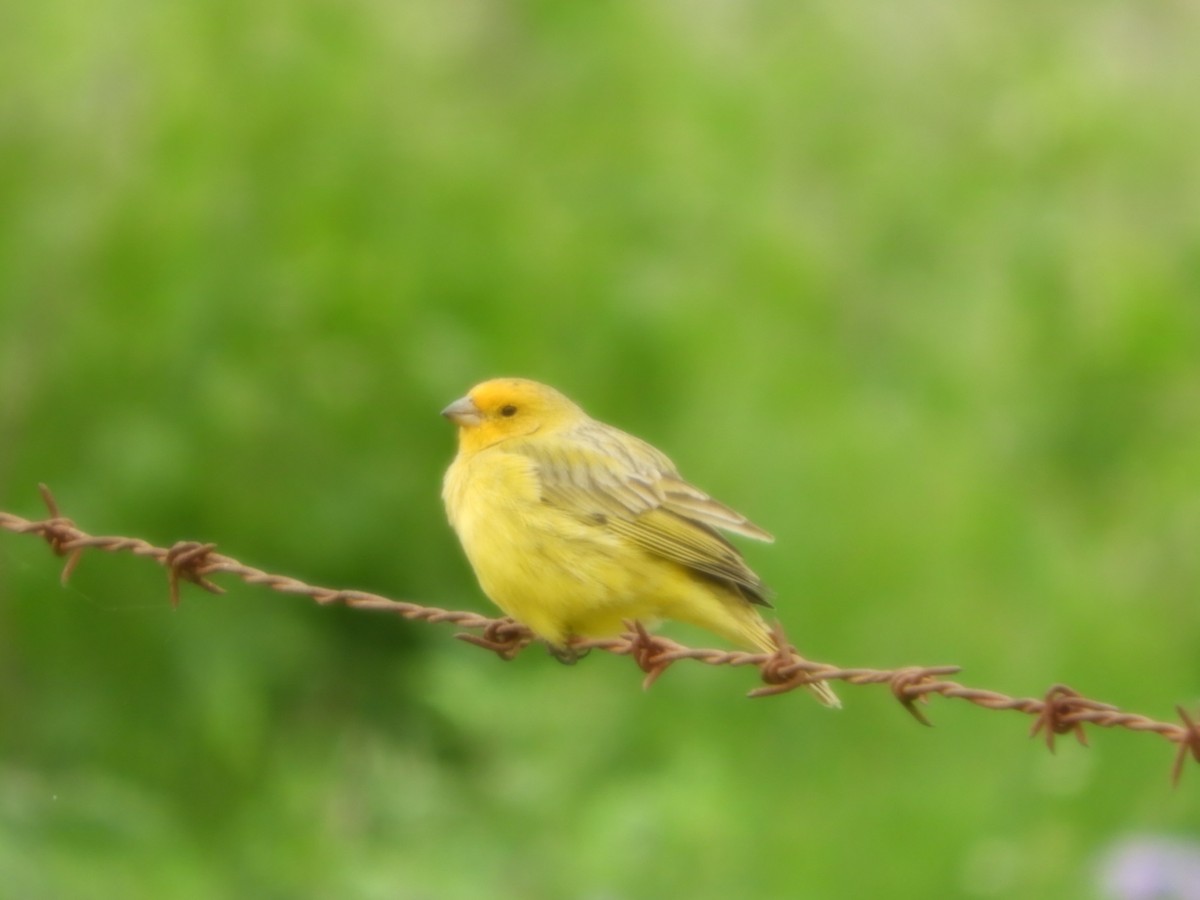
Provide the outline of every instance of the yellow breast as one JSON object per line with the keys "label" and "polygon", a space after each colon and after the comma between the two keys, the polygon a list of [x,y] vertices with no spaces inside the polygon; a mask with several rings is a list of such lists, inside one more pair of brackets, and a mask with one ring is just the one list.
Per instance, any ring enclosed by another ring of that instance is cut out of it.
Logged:
{"label": "yellow breast", "polygon": [[[534,464],[525,457],[493,448],[468,457],[459,457],[446,473],[443,493],[449,517],[484,592],[504,612],[525,624],[542,637],[558,645],[571,635],[611,633],[621,628],[622,620],[639,612],[644,618],[652,618],[650,610],[637,608],[656,586],[646,582],[644,568],[632,564],[631,555],[642,556],[643,553],[606,530],[543,502]],[[634,578],[638,568],[644,569],[641,579]]]}

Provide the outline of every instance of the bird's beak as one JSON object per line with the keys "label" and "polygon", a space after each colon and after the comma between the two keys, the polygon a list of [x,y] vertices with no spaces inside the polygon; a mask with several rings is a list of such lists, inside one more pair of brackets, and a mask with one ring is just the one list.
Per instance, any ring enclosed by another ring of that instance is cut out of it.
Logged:
{"label": "bird's beak", "polygon": [[448,419],[458,425],[466,427],[480,424],[483,419],[482,413],[470,397],[464,397],[455,401],[444,409],[441,414]]}

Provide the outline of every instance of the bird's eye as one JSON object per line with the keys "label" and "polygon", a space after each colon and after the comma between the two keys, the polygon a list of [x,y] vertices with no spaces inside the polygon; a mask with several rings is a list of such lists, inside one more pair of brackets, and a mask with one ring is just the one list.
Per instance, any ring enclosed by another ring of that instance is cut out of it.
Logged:
{"label": "bird's eye", "polygon": [[517,410],[516,406],[510,404],[502,407],[500,411],[501,415],[505,417],[510,417],[516,414]]}

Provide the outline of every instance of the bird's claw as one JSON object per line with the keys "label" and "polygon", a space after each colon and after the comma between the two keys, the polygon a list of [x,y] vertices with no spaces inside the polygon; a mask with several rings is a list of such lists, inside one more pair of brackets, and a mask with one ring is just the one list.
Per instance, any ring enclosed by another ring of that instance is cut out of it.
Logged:
{"label": "bird's claw", "polygon": [[590,648],[585,648],[581,649],[569,644],[562,645],[548,644],[548,650],[551,656],[564,665],[573,665],[590,653]]}

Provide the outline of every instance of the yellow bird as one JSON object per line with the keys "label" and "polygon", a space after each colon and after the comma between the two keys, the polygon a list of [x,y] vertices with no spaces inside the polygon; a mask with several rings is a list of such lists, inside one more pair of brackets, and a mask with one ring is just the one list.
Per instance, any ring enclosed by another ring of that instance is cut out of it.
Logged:
{"label": "yellow bird", "polygon": [[[770,542],[773,536],[682,479],[669,458],[648,443],[592,418],[558,390],[526,379],[506,378],[483,382],[442,411],[458,428],[458,453],[445,475],[443,495],[448,515],[485,594],[502,610],[562,652],[572,637],[608,636],[622,631],[624,619],[638,620],[649,626],[663,619],[691,623],[743,647],[772,653],[776,645],[756,606],[770,606],[765,585],[718,529]],[[809,687],[827,705],[840,706],[835,695],[823,682]]]}

